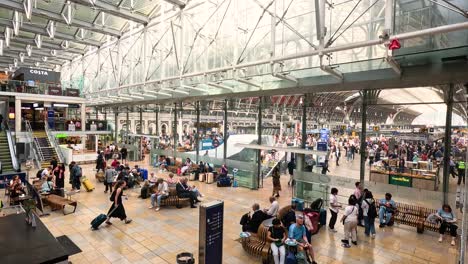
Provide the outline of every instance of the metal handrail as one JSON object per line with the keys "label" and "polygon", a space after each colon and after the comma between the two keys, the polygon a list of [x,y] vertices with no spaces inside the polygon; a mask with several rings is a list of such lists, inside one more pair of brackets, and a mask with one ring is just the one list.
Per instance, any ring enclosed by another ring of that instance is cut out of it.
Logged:
{"label": "metal handrail", "polygon": [[64,163],[65,159],[65,158],[57,141],[56,140],[56,139],[51,133],[48,123],[45,120],[44,124],[45,130],[48,137],[50,143],[52,147],[56,150],[58,157],[60,163]]}
{"label": "metal handrail", "polygon": [[39,169],[41,167],[40,163],[45,160],[44,159],[44,158],[41,151],[40,152],[40,147],[39,147],[36,139],[33,135],[33,132],[29,121],[26,120],[25,123],[26,130],[27,132],[26,134],[31,143],[30,143],[33,150],[34,159],[36,160],[36,165]]}
{"label": "metal handrail", "polygon": [[20,169],[19,163],[17,157],[16,158],[16,153],[14,145],[14,140],[11,134],[11,132],[8,125],[6,125],[5,130],[9,147],[10,151],[10,157],[12,162],[13,168],[16,170],[14,171],[19,171]]}

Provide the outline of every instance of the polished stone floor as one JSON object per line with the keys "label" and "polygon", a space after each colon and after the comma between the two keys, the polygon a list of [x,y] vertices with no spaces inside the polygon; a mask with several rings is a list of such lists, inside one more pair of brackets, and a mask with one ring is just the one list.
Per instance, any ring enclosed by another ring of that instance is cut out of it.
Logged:
{"label": "polished stone floor", "polygon": [[[83,165],[84,175],[88,176],[95,185],[96,189],[88,193],[83,191],[73,197],[79,202],[76,213],[64,216],[61,212],[53,212],[48,216],[41,219],[55,236],[66,235],[80,247],[83,252],[70,258],[73,263],[176,263],[176,255],[181,252],[192,252],[198,260],[198,225],[199,209],[164,207],[158,212],[148,209],[149,200],[138,199],[139,189],[125,191],[129,197],[124,203],[128,216],[134,220],[128,226],[114,218],[112,226],[104,226],[97,231],[90,230],[90,221],[100,213],[106,213],[110,205],[109,194],[103,193],[104,185],[94,179],[93,165]],[[359,228],[358,245],[347,249],[341,248],[343,229],[341,224],[337,224],[338,233],[330,233],[323,227],[313,239],[317,263],[452,263],[456,263],[458,247],[451,247],[448,239],[442,243],[437,243],[437,234],[427,231],[423,234],[417,234],[414,228],[399,226],[377,230],[376,239],[366,238],[363,234],[363,229]],[[268,198],[271,193],[271,179],[267,179],[262,189],[255,191],[243,188],[219,188],[212,184],[193,182],[205,196],[203,201],[224,200],[225,204],[223,263],[260,263],[260,261],[244,252],[238,240],[240,231],[239,220],[242,214],[248,212],[252,203],[257,202],[263,207],[268,207]],[[287,188],[287,177],[282,177],[283,190],[279,199],[281,206],[287,205],[291,198],[291,190]]]}

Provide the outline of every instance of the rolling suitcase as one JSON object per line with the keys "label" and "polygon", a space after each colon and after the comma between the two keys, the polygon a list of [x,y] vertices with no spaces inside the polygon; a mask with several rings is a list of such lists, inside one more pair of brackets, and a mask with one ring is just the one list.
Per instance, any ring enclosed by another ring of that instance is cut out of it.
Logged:
{"label": "rolling suitcase", "polygon": [[327,217],[327,212],[324,208],[320,209],[319,218],[319,222],[320,226],[324,226],[326,225]]}
{"label": "rolling suitcase", "polygon": [[96,179],[100,182],[104,182],[105,176],[104,177],[104,172],[100,171],[95,174]]}
{"label": "rolling suitcase", "polygon": [[301,199],[297,198],[293,198],[291,202],[291,204],[295,204],[296,206],[296,210],[301,211],[305,210],[304,209],[304,201]]}
{"label": "rolling suitcase", "polygon": [[85,177],[82,177],[82,183],[87,192],[90,192],[94,190],[94,187],[90,180]]}
{"label": "rolling suitcase", "polygon": [[206,183],[210,184],[214,182],[214,174],[212,173],[207,173],[206,178]]}
{"label": "rolling suitcase", "polygon": [[206,174],[204,173],[200,173],[199,176],[199,180],[200,182],[204,182],[205,180],[205,178]]}
{"label": "rolling suitcase", "polygon": [[[99,214],[97,217],[92,220],[90,224],[91,224],[91,229],[93,230],[97,230],[101,224],[105,222],[108,218],[108,215],[104,214]],[[113,213],[118,207],[116,207],[111,211],[109,215]]]}

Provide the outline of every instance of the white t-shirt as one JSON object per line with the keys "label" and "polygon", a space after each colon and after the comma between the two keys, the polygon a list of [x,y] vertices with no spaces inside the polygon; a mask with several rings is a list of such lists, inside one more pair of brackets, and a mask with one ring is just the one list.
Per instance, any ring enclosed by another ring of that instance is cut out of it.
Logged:
{"label": "white t-shirt", "polygon": [[346,223],[351,222],[357,222],[358,220],[358,215],[359,209],[355,206],[347,205],[344,212],[344,216],[347,216],[344,222]]}
{"label": "white t-shirt", "polygon": [[330,194],[329,201],[330,207],[328,208],[332,211],[336,213],[338,213],[338,208],[340,207],[333,207],[335,206],[333,205],[338,206],[338,200],[336,196],[337,195]]}
{"label": "white t-shirt", "polygon": [[271,204],[270,208],[268,209],[267,214],[271,216],[276,216],[279,210],[279,205],[278,201],[273,201]]}

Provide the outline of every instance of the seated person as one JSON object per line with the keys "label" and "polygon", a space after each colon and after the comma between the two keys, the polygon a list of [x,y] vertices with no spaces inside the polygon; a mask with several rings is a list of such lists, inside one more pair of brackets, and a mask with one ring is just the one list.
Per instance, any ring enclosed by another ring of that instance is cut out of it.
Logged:
{"label": "seated person", "polygon": [[184,166],[182,166],[181,170],[181,174],[184,175],[185,173],[186,172],[190,170],[192,165],[192,160],[191,162],[190,158],[187,158],[184,164]]}
{"label": "seated person", "polygon": [[457,230],[458,226],[456,225],[456,221],[457,221],[453,213],[451,208],[448,204],[444,204],[441,209],[437,210],[437,215],[439,218],[441,222],[439,229],[439,232],[440,236],[438,241],[441,243],[445,234],[446,230],[449,229],[451,237],[452,237],[451,245],[454,246],[456,245],[455,240],[457,236]]}
{"label": "seated person", "polygon": [[291,224],[295,223],[296,219],[296,215],[295,212],[296,208],[296,204],[295,203],[291,205],[291,209],[286,213],[282,219],[280,219],[285,227],[289,227]]}
{"label": "seated person", "polygon": [[191,191],[189,186],[187,184],[187,180],[186,178],[182,178],[176,185],[176,189],[178,197],[183,198],[189,198],[190,204],[191,204],[191,208],[195,208],[197,207],[193,204],[200,201],[197,198],[195,193]]}
{"label": "seated person", "polygon": [[287,234],[285,228],[281,225],[281,221],[279,219],[275,218],[272,222],[273,226],[269,227],[268,231],[267,238],[271,243],[270,245],[275,264],[280,264],[278,263],[284,264],[285,262],[285,258],[286,252],[285,248],[284,243],[287,237]]}
{"label": "seated person", "polygon": [[199,164],[198,172],[201,173],[205,173],[207,172],[206,167],[206,165],[202,162],[204,161],[200,161]]}
{"label": "seated person", "polygon": [[148,208],[151,209],[155,207],[155,203],[156,201],[156,206],[155,210],[158,211],[160,210],[161,201],[162,199],[166,199],[169,195],[169,188],[167,182],[166,182],[161,178],[160,177],[157,181],[157,188],[155,193],[151,194],[151,206]]}
{"label": "seated person", "polygon": [[223,164],[220,170],[220,174],[219,177],[227,177],[228,171],[226,164]]}
{"label": "seated person", "polygon": [[45,177],[44,176],[43,181],[41,188],[41,193],[49,193],[54,189],[54,185],[52,179],[52,177]]}
{"label": "seated person", "polygon": [[155,185],[157,183],[158,179],[152,171],[150,174],[150,177],[149,182],[150,186]]}
{"label": "seated person", "polygon": [[9,194],[10,198],[14,198],[18,197],[23,194],[25,194],[25,192],[19,176],[17,175],[12,178],[9,188]]}
{"label": "seated person", "polygon": [[[383,227],[390,224],[391,226],[391,220],[394,213],[396,209],[396,205],[394,201],[392,199],[391,200],[392,196],[390,193],[385,193],[385,198],[380,200],[379,203],[380,208],[379,211],[379,217],[380,223],[379,227]],[[385,216],[385,221],[384,219]]]}
{"label": "seated person", "polygon": [[169,178],[166,179],[166,181],[169,187],[175,187],[178,182],[178,181],[175,177],[174,179],[174,175],[173,173],[169,173]]}
{"label": "seated person", "polygon": [[311,263],[316,264],[314,254],[313,248],[312,247],[308,240],[307,241],[306,229],[304,225],[304,219],[303,215],[297,215],[296,218],[296,223],[292,224],[289,228],[289,232],[288,235],[290,239],[294,239],[298,244],[298,250],[301,251],[308,250],[309,254],[309,255],[312,259]]}
{"label": "seated person", "polygon": [[260,207],[258,203],[254,203],[256,204],[253,204],[252,209],[253,212],[250,219],[247,224],[247,228],[244,228],[248,231],[246,232],[257,233],[259,227],[261,223],[265,220],[269,218],[267,214],[264,211],[260,210]]}
{"label": "seated person", "polygon": [[133,171],[134,171],[134,175],[138,178],[141,177],[141,170],[138,165],[135,165]]}
{"label": "seated person", "polygon": [[275,197],[270,197],[269,200],[271,204],[269,208],[268,209],[264,209],[264,211],[269,217],[269,218],[273,217],[277,217],[276,216],[279,210],[279,204]]}

